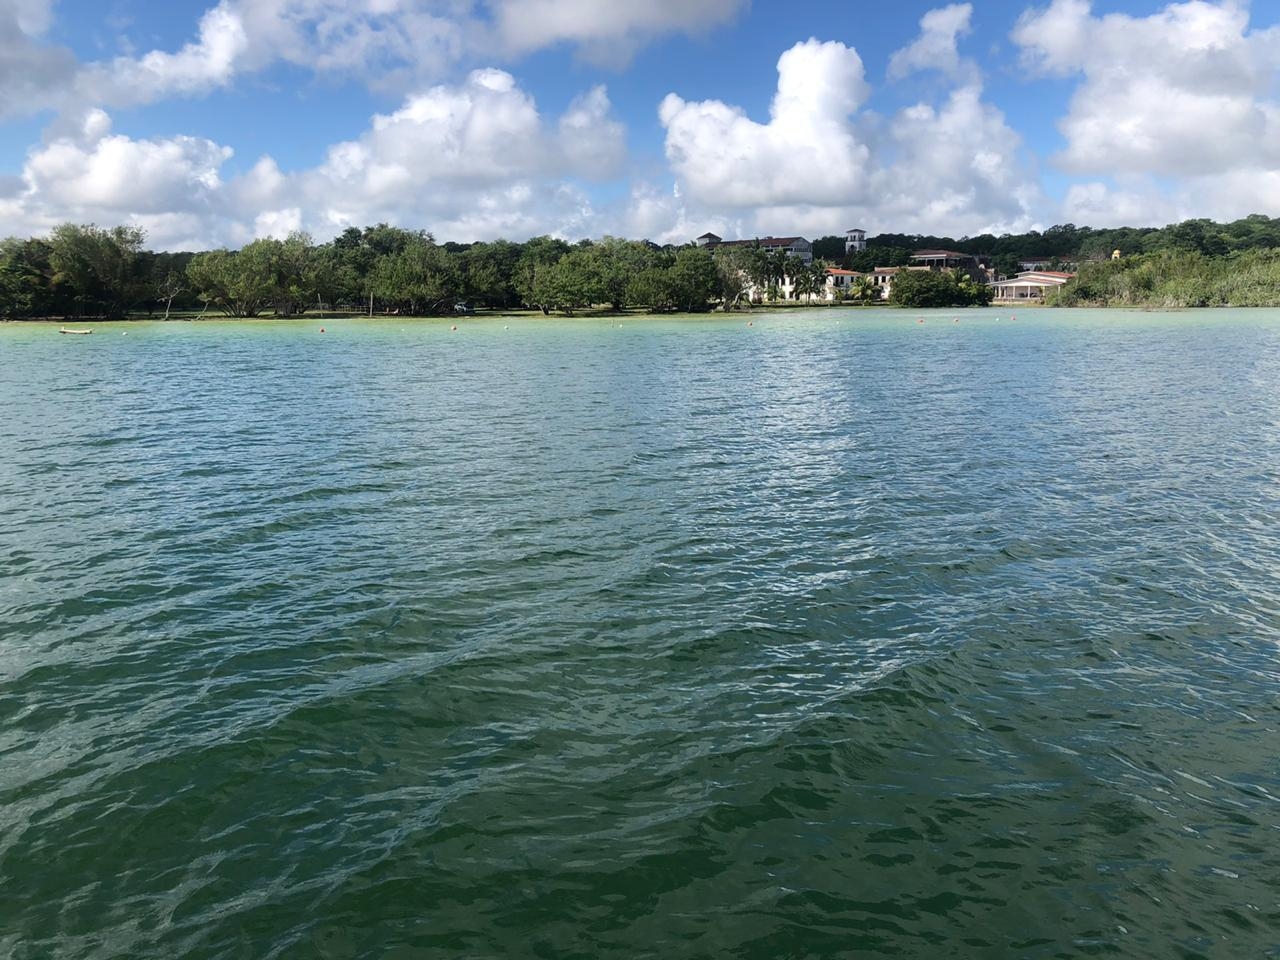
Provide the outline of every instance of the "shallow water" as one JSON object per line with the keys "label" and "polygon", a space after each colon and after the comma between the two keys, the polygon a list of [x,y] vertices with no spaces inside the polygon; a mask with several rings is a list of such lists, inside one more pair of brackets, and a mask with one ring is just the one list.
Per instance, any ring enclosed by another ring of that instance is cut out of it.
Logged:
{"label": "shallow water", "polygon": [[813,310],[753,318],[595,321],[339,322],[255,323],[96,324],[94,337],[59,337],[54,326],[0,325],[0,956],[36,958],[825,957],[1255,956],[1280,954],[1280,312],[874,312]]}

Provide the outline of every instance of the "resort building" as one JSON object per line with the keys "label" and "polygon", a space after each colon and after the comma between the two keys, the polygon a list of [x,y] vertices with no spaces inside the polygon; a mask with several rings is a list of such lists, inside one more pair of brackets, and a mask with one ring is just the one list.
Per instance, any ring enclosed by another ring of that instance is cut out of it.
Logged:
{"label": "resort building", "polygon": [[839,268],[827,268],[826,273],[825,288],[823,294],[823,300],[834,300],[843,299],[849,292],[853,285],[854,281],[863,276],[861,273]]}
{"label": "resort building", "polygon": [[1047,270],[1052,264],[1056,258],[1047,256],[1035,256],[1021,259],[1018,260],[1018,267],[1020,271],[1025,272]]}
{"label": "resort building", "polygon": [[745,240],[726,241],[709,232],[697,238],[695,242],[698,246],[714,250],[720,247],[757,247],[767,253],[785,252],[789,256],[796,257],[808,265],[813,259],[811,242],[802,237],[768,237]]}
{"label": "resort building", "polygon": [[960,269],[976,280],[987,283],[991,278],[977,256],[955,251],[925,249],[917,251],[911,256],[911,265],[912,269],[921,268],[935,271]]}
{"label": "resort building", "polygon": [[873,283],[879,291],[881,300],[887,300],[891,292],[894,277],[902,270],[907,268],[899,267],[876,267],[870,275]]}
{"label": "resort building", "polygon": [[1043,300],[1047,292],[1062,286],[1075,274],[1053,271],[1026,271],[1013,278],[991,282],[995,301],[1038,301]]}

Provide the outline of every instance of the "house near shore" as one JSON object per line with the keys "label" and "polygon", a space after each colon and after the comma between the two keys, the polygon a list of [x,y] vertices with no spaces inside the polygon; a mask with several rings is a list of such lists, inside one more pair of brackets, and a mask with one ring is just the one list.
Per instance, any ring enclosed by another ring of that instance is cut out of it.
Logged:
{"label": "house near shore", "polygon": [[829,301],[845,298],[852,288],[855,281],[864,275],[860,272],[837,268],[827,268],[825,284],[822,298]]}
{"label": "house near shore", "polygon": [[756,247],[767,253],[771,254],[781,251],[792,257],[796,257],[807,265],[813,261],[812,244],[805,238],[796,236],[784,237],[768,237],[745,240],[726,241],[712,233],[707,233],[695,239],[697,246],[711,250],[719,248],[748,247]]}
{"label": "house near shore", "polygon": [[899,272],[908,268],[902,267],[875,267],[870,276],[874,285],[879,292],[880,299],[887,300],[891,294],[893,280]]}
{"label": "house near shore", "polygon": [[951,270],[960,270],[979,282],[987,282],[993,278],[978,257],[974,255],[955,251],[926,249],[917,251],[911,255],[911,269],[927,269],[932,271]]}
{"label": "house near shore", "polygon": [[1007,302],[1043,301],[1047,293],[1062,286],[1075,276],[1074,274],[1056,271],[1025,271],[1012,278],[991,282],[995,301]]}

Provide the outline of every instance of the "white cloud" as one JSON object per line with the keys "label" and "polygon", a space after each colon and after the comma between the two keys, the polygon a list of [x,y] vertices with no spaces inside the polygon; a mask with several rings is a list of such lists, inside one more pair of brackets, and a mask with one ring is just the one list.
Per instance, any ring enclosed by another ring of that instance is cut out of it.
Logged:
{"label": "white cloud", "polygon": [[636,3],[603,3],[598,0],[490,0],[498,34],[507,50],[518,53],[539,49],[564,42],[577,43],[588,60],[605,65],[623,65],[640,46],[658,36],[673,32],[694,33],[728,21],[747,7],[749,0],[646,0]]}
{"label": "white cloud", "polygon": [[1146,226],[1167,223],[1181,219],[1175,202],[1160,194],[1153,184],[1135,181],[1127,188],[1116,188],[1097,181],[1071,185],[1063,202],[1063,215],[1066,222],[1085,224],[1095,227]]}
{"label": "white cloud", "polygon": [[431,229],[443,238],[487,239],[502,235],[518,238],[549,231],[576,238],[592,234],[599,216],[578,180],[614,175],[625,154],[625,129],[613,118],[606,90],[596,87],[575,100],[562,117],[547,121],[509,73],[491,69],[474,71],[462,84],[437,86],[407,98],[396,112],[374,116],[361,137],[333,145],[319,167],[292,173],[282,171],[272,157],[263,157],[244,174],[225,181],[221,172],[233,151],[205,139],[183,136],[135,140],[112,132],[110,118],[99,109],[62,124],[46,143],[29,152],[19,186],[0,197],[0,213],[22,232],[39,233],[62,221],[139,224],[152,231],[151,243],[160,248],[237,245],[257,237],[307,229],[323,239],[348,226],[384,221]]}
{"label": "white cloud", "polygon": [[1280,208],[1280,170],[1245,170],[1182,179],[1169,186],[1149,177],[1123,177],[1114,185],[1096,180],[1069,187],[1063,205],[1064,220],[1100,227],[1161,225],[1207,216],[1220,221],[1230,221],[1260,212],[1272,212]]}
{"label": "white cloud", "polygon": [[83,102],[121,105],[153,102],[171,96],[198,94],[231,82],[250,47],[249,37],[242,19],[223,2],[206,13],[199,22],[199,40],[186,45],[176,53],[153,51],[139,58],[122,57],[108,64],[93,65],[81,71],[77,81],[79,95]]}
{"label": "white cloud", "polygon": [[573,45],[594,62],[621,67],[640,46],[664,34],[697,32],[728,20],[745,8],[750,0],[652,0],[627,6],[590,0],[220,0],[200,17],[195,37],[175,52],[160,50],[81,65],[70,52],[40,41],[51,21],[54,0],[0,0],[0,114],[38,111],[53,106],[77,112],[87,106],[117,107],[151,103],[174,97],[200,96],[231,84],[240,76],[283,63],[321,75],[353,78],[376,89],[410,89],[438,79],[464,60],[514,58],[560,43]]}
{"label": "white cloud", "polygon": [[52,22],[52,0],[0,0],[0,118],[41,109],[49,105],[53,91],[62,90],[75,74],[76,60],[70,51],[46,44],[42,39]]}
{"label": "white cloud", "polygon": [[920,20],[921,34],[912,44],[895,52],[890,59],[887,75],[892,79],[900,79],[914,72],[935,70],[960,79],[972,81],[976,73],[974,65],[960,57],[958,46],[959,37],[969,34],[973,7],[970,3],[954,4],[928,12]]}
{"label": "white cloud", "polygon": [[325,163],[298,179],[308,206],[323,210],[330,223],[358,223],[410,214],[450,217],[470,201],[499,207],[519,197],[510,191],[530,181],[580,176],[594,177],[612,174],[625,151],[623,127],[610,119],[608,97],[601,87],[576,100],[555,129],[543,121],[532,98],[517,86],[513,77],[503,71],[490,69],[474,71],[462,85],[436,87],[409,98],[396,113],[376,116],[369,130],[360,139],[331,146]]}
{"label": "white cloud", "polygon": [[666,156],[691,201],[711,207],[749,207],[813,203],[817,204],[846,203],[859,197],[864,189],[869,152],[850,121],[868,94],[863,65],[856,51],[837,42],[822,43],[813,38],[786,51],[777,62],[779,80],[768,123],[752,121],[740,108],[717,101],[688,102],[673,93],[665,97],[658,112],[666,132]]}
{"label": "white cloud", "polygon": [[1193,177],[1244,169],[1274,169],[1280,162],[1280,108],[1269,98],[1280,62],[1280,30],[1250,31],[1248,6],[1234,2],[1211,3],[1204,0],[1171,4],[1149,17],[1120,14],[1094,16],[1087,0],[1055,0],[1048,8],[1024,13],[1012,35],[1029,65],[1051,75],[1084,77],[1060,126],[1068,144],[1057,160],[1066,171],[1085,174]]}
{"label": "white cloud", "polygon": [[207,203],[221,188],[220,169],[232,154],[231,149],[204,139],[185,136],[140,140],[110,133],[110,119],[98,110],[87,115],[78,138],[58,138],[29,153],[23,172],[24,189],[21,196],[30,218],[55,222],[67,219],[118,222],[136,216],[195,209]]}
{"label": "white cloud", "polygon": [[1020,138],[1006,123],[1001,112],[983,100],[981,87],[975,84],[954,89],[940,108],[921,103],[902,111],[889,126],[894,158],[877,172],[875,214],[878,221],[891,220],[894,232],[964,233],[1022,231],[1032,228],[1042,207],[1036,182],[1019,158]]}
{"label": "white cloud", "polygon": [[8,20],[14,24],[18,30],[29,36],[38,36],[44,34],[52,24],[53,14],[53,0],[0,0],[0,20]]}
{"label": "white cloud", "polygon": [[[1025,229],[1034,224],[1039,192],[1019,153],[1021,142],[998,110],[983,100],[979,81],[971,78],[953,89],[939,106],[920,102],[886,121],[860,110],[868,93],[858,52],[841,44],[810,41],[796,45],[778,61],[779,83],[767,125],[752,120],[739,108],[718,101],[688,102],[673,94],[664,99],[659,115],[667,130],[666,152],[683,194],[680,208],[686,220],[700,213],[708,222],[728,220],[737,235],[797,230],[836,234],[854,225],[871,229],[965,233]],[[923,33],[960,29],[968,11],[945,8],[943,18],[924,17]],[[652,196],[641,197],[650,221],[658,201]],[[956,75],[970,72],[957,58],[953,65]]]}

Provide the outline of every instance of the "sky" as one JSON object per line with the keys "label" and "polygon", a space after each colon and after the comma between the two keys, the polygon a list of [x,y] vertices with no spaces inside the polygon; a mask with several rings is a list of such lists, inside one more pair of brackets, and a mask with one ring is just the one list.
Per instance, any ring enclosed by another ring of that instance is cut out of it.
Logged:
{"label": "sky", "polygon": [[1054,224],[1159,226],[1190,217],[1280,216],[1280,3],[1275,0],[1062,0],[953,3],[853,0],[0,0],[0,235],[39,236],[61,222],[139,225],[153,249],[204,250],[304,230],[321,242],[349,227],[387,222],[461,242],[551,234],[571,240],[609,235],[682,243],[710,230],[725,238],[843,234],[846,229],[958,237],[1044,229]]}

